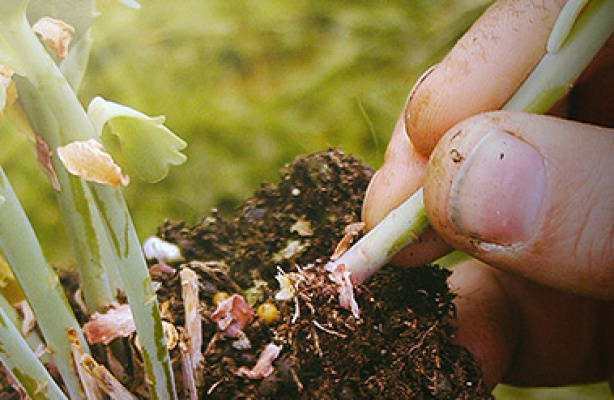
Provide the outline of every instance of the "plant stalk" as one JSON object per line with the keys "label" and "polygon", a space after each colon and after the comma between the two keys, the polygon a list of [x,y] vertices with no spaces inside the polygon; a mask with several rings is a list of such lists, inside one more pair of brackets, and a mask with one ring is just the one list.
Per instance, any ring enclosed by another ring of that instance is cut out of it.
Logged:
{"label": "plant stalk", "polygon": [[[104,231],[99,214],[96,209],[91,207],[88,200],[92,197],[88,186],[77,177],[70,176],[57,157],[51,157],[52,166],[61,190],[55,192],[61,212],[65,222],[70,243],[75,255],[76,265],[85,302],[89,312],[103,312],[114,299],[115,288],[112,289],[106,272],[111,269],[112,258],[110,254],[110,245]],[[58,124],[46,105],[38,95],[37,90],[26,80],[21,78],[16,80],[19,90],[20,98],[33,129],[41,136],[40,141],[44,137],[49,148],[56,148],[61,145]]]}
{"label": "plant stalk", "polygon": [[72,399],[83,398],[83,394],[71,362],[70,344],[66,335],[67,329],[71,327],[77,330],[84,348],[87,349],[87,345],[74,315],[65,296],[58,277],[46,261],[36,236],[3,170],[0,167],[0,195],[5,199],[0,208],[0,246],[12,269],[13,273],[36,316],[38,324]]}
{"label": "plant stalk", "polygon": [[[119,189],[101,185],[92,185],[93,196],[100,209],[104,221],[107,225],[107,230],[117,258],[117,270],[120,276],[130,305],[142,348],[143,355],[151,398],[176,399],[176,391],[174,387],[174,376],[170,367],[170,359],[163,331],[160,311],[157,297],[152,287],[152,283],[137,234],[129,214],[123,197]],[[119,207],[108,207],[109,204],[119,204]]]}
{"label": "plant stalk", "polygon": [[430,225],[427,218],[423,200],[423,191],[421,187],[400,206],[393,210],[379,223],[338,259],[329,263],[327,269],[332,270],[342,265],[351,272],[350,276],[353,283],[361,283],[367,279],[390,260],[400,250],[416,240]]}
{"label": "plant stalk", "polygon": [[29,398],[33,400],[67,400],[66,396],[61,390],[42,363],[36,356],[30,348],[16,327],[4,311],[3,308],[0,308],[0,342],[3,344],[0,347],[0,359],[7,370],[18,382]]}
{"label": "plant stalk", "polygon": [[[7,318],[19,329],[23,321],[16,310],[3,295],[0,295],[0,308],[4,313]],[[38,334],[34,329],[33,331],[27,333],[24,338],[33,352],[37,351],[44,343]],[[50,362],[52,361],[47,352],[39,358],[44,362]]]}
{"label": "plant stalk", "polygon": [[503,108],[504,110],[521,111],[539,114],[545,113],[569,92],[580,75],[586,68],[614,31],[614,0],[592,0],[578,18],[570,31],[561,48],[554,52],[546,53],[534,70]]}

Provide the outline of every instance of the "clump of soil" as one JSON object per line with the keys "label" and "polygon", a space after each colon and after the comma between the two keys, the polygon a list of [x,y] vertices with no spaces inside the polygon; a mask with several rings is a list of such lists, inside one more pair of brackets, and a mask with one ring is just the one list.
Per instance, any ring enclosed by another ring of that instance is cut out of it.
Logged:
{"label": "clump of soil", "polygon": [[[450,272],[434,266],[406,269],[386,267],[367,282],[354,288],[361,313],[359,319],[339,305],[337,285],[332,282],[324,266],[342,238],[346,227],[359,221],[361,202],[372,172],[356,159],[334,149],[297,159],[283,169],[281,182],[276,185],[266,184],[241,206],[231,219],[214,213],[195,226],[166,221],[159,229],[160,237],[179,246],[187,261],[175,270],[152,265],[152,276],[159,286],[158,293],[165,319],[182,332],[185,321],[179,269],[190,267],[199,277],[199,297],[202,309],[203,361],[195,373],[192,388],[186,382],[186,371],[181,368],[181,351],[172,350],[178,384],[187,399],[197,389],[198,398],[353,399],[371,398],[410,399],[492,399],[482,380],[480,367],[466,349],[453,343],[455,310],[446,280]],[[242,329],[239,336],[227,335],[212,318],[221,293],[238,294],[255,310],[264,303],[278,312],[277,319],[256,313]],[[273,344],[279,351],[267,373],[247,375],[241,371],[252,371],[264,349]],[[288,278],[293,288],[285,300],[276,300],[275,295],[280,289],[275,276]]]}

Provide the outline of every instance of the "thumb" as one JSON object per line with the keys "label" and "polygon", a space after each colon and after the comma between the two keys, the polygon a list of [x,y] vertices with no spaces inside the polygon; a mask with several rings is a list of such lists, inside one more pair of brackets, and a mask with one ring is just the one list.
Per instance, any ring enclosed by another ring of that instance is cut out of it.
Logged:
{"label": "thumb", "polygon": [[614,297],[614,130],[576,123],[550,117],[508,112],[492,112],[473,117],[453,127],[438,144],[429,161],[424,189],[426,206],[430,221],[446,242],[497,268],[519,274],[537,282],[568,291],[606,298]]}

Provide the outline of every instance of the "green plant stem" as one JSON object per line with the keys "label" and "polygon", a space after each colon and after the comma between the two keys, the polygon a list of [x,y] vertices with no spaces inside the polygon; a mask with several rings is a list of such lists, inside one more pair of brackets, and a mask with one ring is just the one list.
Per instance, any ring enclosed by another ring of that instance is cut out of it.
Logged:
{"label": "green plant stem", "polygon": [[[0,295],[0,307],[4,312],[7,318],[19,329],[22,323],[22,320],[17,311],[9,302],[4,296]],[[26,334],[25,339],[29,346],[32,351],[34,352],[41,348],[44,344],[42,340],[35,330],[31,331]],[[47,352],[40,357],[43,362],[50,362],[52,361]]]}
{"label": "green plant stem", "polygon": [[83,347],[87,349],[87,345],[83,337],[76,319],[65,296],[58,277],[46,261],[35,234],[3,170],[0,167],[0,194],[4,199],[4,203],[0,207],[0,246],[12,269],[13,273],[35,314],[39,326],[72,399],[84,398],[78,379],[72,366],[70,345],[66,332],[69,327],[75,328],[79,334]]}
{"label": "green plant stem", "polygon": [[[157,297],[153,289],[146,262],[143,255],[136,231],[126,207],[124,199],[119,189],[101,185],[92,185],[93,193],[107,227],[118,261],[117,269],[121,278],[133,315],[142,350],[150,392],[153,398],[154,393],[160,394],[160,398],[176,398],[176,392],[174,388],[174,377],[170,368],[170,359],[164,336]],[[107,204],[119,204],[120,207],[107,208]]]}
{"label": "green plant stem", "polygon": [[29,397],[34,400],[61,400],[67,398],[53,379],[39,359],[38,359],[4,310],[0,306],[0,344],[0,359],[6,368],[19,383]]}
{"label": "green plant stem", "polygon": [[[51,161],[61,189],[55,193],[66,225],[69,239],[75,254],[76,268],[78,272],[86,306],[89,312],[104,311],[114,299],[113,295],[116,289],[110,285],[107,272],[112,269],[112,258],[110,252],[110,245],[104,231],[100,217],[96,209],[91,207],[88,201],[92,197],[88,186],[77,177],[69,175],[57,157],[52,157]],[[55,119],[34,88],[23,77],[15,80],[18,84],[21,101],[33,129],[43,137],[47,138],[50,148],[56,148],[60,145],[59,138],[59,128]]]}
{"label": "green plant stem", "polygon": [[391,259],[399,251],[419,238],[429,225],[423,200],[423,191],[421,187],[400,206],[393,210],[378,224],[337,260],[328,263],[327,269],[332,270],[343,264],[347,270],[351,271],[351,278],[353,283],[362,283]]}
{"label": "green plant stem", "polygon": [[[587,6],[572,28],[560,49],[553,53],[547,53],[503,109],[537,113],[545,113],[570,91],[573,84],[589,64],[614,30],[614,0],[593,0]],[[352,281],[356,283],[363,282],[384,265],[401,249],[415,241],[429,226],[420,188],[420,190],[391,212],[370,231],[337,260],[329,263],[329,270],[343,264],[347,270],[351,272]]]}
{"label": "green plant stem", "polygon": [[546,54],[534,70],[514,95],[502,109],[544,114],[571,90],[575,81],[589,64],[611,35],[614,29],[614,0],[592,0],[583,11],[569,33],[563,45],[558,51]]}
{"label": "green plant stem", "polygon": [[[143,352],[151,399],[163,399],[176,398],[176,394],[169,356],[162,329],[158,302],[151,288],[151,281],[134,227],[123,198],[119,190],[96,184],[88,185],[93,192],[107,234],[111,241],[123,287],[129,300]],[[58,123],[59,138],[45,138],[51,143],[65,143],[77,140],[86,140],[94,137],[94,128],[71,87],[31,30],[23,14],[20,19],[7,14],[0,17],[0,31],[23,60],[27,78],[38,91]],[[5,5],[12,12],[17,13],[14,3],[26,3],[20,0],[1,0],[0,6]]]}

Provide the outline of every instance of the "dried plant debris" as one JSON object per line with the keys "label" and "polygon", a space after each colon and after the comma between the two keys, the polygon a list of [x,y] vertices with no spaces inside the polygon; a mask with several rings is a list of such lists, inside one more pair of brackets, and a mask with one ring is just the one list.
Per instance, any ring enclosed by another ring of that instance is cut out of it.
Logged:
{"label": "dried plant debris", "polygon": [[83,332],[90,344],[102,343],[107,345],[117,338],[130,336],[136,329],[130,308],[127,303],[122,305],[114,305],[106,312],[102,314],[98,313],[93,314],[90,320],[83,327]]}
{"label": "dried plant debris", "polygon": [[68,48],[72,40],[72,36],[75,30],[72,26],[63,21],[47,17],[43,17],[36,22],[32,27],[33,31],[40,36],[48,50],[54,54],[56,58],[62,60],[68,55]]}
{"label": "dried plant debris", "polygon": [[90,139],[86,141],[75,141],[68,144],[57,149],[57,154],[69,173],[80,177],[87,181],[116,186],[120,184],[124,186],[128,185],[130,181],[129,176],[123,174],[121,168],[116,164],[112,158],[103,148],[102,144],[94,139]]}

